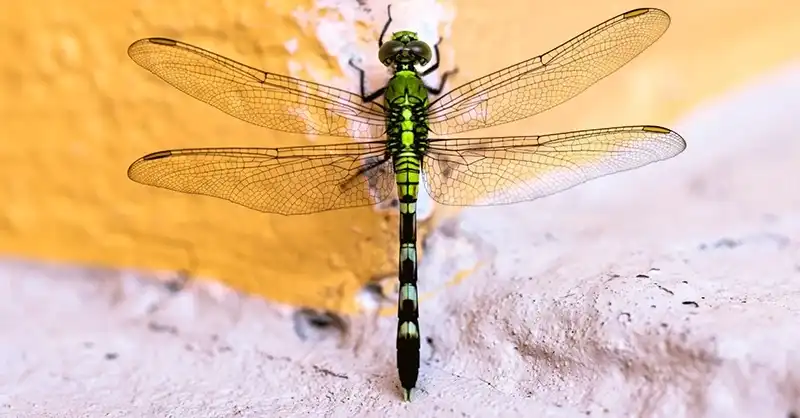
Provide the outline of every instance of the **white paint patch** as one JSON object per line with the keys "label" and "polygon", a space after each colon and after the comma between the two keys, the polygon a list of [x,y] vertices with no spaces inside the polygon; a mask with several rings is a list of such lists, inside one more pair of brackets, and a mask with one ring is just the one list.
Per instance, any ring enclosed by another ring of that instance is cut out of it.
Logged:
{"label": "white paint patch", "polygon": [[[310,9],[299,7],[291,14],[301,27],[312,26],[318,40],[327,53],[336,59],[343,76],[330,78],[327,69],[319,69],[306,64],[290,62],[290,75],[300,77],[302,72],[316,82],[327,84],[357,93],[360,89],[358,73],[348,63],[351,59],[366,72],[366,86],[368,94],[388,82],[391,73],[377,60],[379,34],[387,20],[387,1],[367,1],[369,9],[357,7],[355,2],[348,0],[316,0]],[[444,39],[440,52],[447,57],[442,61],[453,63],[454,57],[447,43],[455,16],[455,8],[452,1],[421,0],[401,0],[392,2],[392,24],[387,32],[386,39],[395,31],[406,30],[416,31],[422,40],[433,46],[440,37]],[[431,216],[435,205],[421,186],[418,207],[418,219],[424,220]],[[427,83],[439,87],[441,72],[448,70],[443,66],[437,71],[425,77]],[[360,26],[369,28],[368,32],[361,31]]]}
{"label": "white paint patch", "polygon": [[287,64],[290,74],[290,75],[295,76],[300,73],[303,67],[303,65],[295,60],[291,59],[290,59]]}
{"label": "white paint patch", "polygon": [[[325,80],[315,80],[322,82],[340,82],[339,86],[357,91],[359,86],[357,75],[347,63],[351,58],[362,64],[370,80],[385,82],[385,70],[381,80],[374,80],[375,70],[385,68],[377,61],[378,37],[387,19],[386,9],[388,3],[384,1],[375,1],[367,2],[370,10],[354,7],[354,2],[349,0],[317,0],[311,9],[298,8],[293,14],[300,24],[314,25],[317,37],[324,49],[332,56],[336,58],[345,77],[341,79]],[[441,37],[446,39],[450,36],[452,24],[455,16],[454,7],[450,1],[446,7],[442,2],[432,0],[403,0],[392,2],[392,13],[393,21],[387,34],[387,38],[393,31],[406,30],[417,31],[421,39],[433,45]],[[360,33],[359,26],[369,28],[369,33]],[[448,57],[452,61],[452,55]]]}
{"label": "white paint patch", "polygon": [[283,43],[288,53],[293,54],[297,51],[298,47],[298,42],[297,38],[292,38]]}
{"label": "white paint patch", "polygon": [[434,213],[435,203],[428,193],[424,186],[418,188],[417,215],[418,220],[424,220],[429,218]]}

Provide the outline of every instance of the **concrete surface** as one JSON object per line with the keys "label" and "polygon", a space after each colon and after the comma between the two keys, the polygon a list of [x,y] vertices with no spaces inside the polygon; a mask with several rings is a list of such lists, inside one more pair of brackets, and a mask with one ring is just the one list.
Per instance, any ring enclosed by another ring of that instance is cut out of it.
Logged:
{"label": "concrete surface", "polygon": [[292,308],[239,295],[216,284],[193,281],[177,292],[135,273],[36,265],[19,261],[5,261],[0,280],[0,414],[13,417],[142,416],[209,417],[493,416],[726,417],[791,417],[800,412],[800,120],[796,117],[800,102],[800,63],[752,81],[744,90],[705,104],[673,127],[687,139],[687,151],[673,160],[589,183],[558,195],[527,204],[463,211],[459,224],[433,233],[421,272],[423,292],[459,259],[465,230],[485,248],[493,247],[491,263],[471,277],[421,304],[424,361],[415,400],[408,404],[400,401],[394,362],[394,319],[366,314],[349,318],[348,333],[308,327],[303,341],[297,334]]}

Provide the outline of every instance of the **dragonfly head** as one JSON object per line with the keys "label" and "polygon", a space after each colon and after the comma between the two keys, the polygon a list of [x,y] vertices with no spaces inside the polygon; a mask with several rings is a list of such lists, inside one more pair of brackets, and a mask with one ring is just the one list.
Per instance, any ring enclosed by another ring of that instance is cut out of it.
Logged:
{"label": "dragonfly head", "polygon": [[426,65],[432,59],[432,52],[430,46],[426,43],[420,40],[415,32],[407,31],[394,32],[392,38],[383,44],[379,51],[379,59],[386,67],[394,64],[419,65]]}

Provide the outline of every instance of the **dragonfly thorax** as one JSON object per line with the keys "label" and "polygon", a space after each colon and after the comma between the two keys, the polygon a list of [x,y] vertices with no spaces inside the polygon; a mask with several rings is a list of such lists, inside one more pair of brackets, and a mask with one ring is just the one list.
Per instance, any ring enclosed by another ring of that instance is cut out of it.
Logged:
{"label": "dragonfly thorax", "polygon": [[422,79],[417,73],[413,71],[404,70],[396,72],[387,85],[384,94],[384,100],[389,109],[390,114],[401,113],[403,109],[414,109],[414,113],[423,113],[428,104],[428,92]]}
{"label": "dragonfly thorax", "polygon": [[[427,147],[428,127],[426,116],[428,105],[428,93],[422,80],[417,73],[410,71],[398,71],[388,84],[384,96],[387,107],[387,127],[388,139],[387,148],[394,152],[398,152],[407,156],[413,155],[418,159]],[[395,153],[396,157],[401,155]]]}

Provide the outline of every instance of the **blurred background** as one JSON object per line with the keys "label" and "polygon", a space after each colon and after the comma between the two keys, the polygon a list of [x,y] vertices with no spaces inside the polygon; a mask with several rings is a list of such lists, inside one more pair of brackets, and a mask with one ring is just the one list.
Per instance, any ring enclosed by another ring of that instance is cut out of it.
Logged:
{"label": "blurred background", "polygon": [[[181,194],[136,184],[125,176],[129,164],[146,153],[169,148],[227,146],[279,146],[315,143],[329,139],[277,133],[242,122],[185,95],[136,65],[125,53],[130,42],[153,35],[176,38],[264,70],[313,80],[357,91],[358,78],[345,64],[353,56],[361,59],[374,88],[388,77],[377,61],[377,37],[386,18],[386,1],[263,0],[259,1],[175,0],[169,2],[122,0],[114,2],[41,0],[6,4],[0,22],[5,36],[0,37],[0,199],[0,256],[50,264],[173,272],[185,271],[189,276],[217,281],[241,291],[292,304],[348,312],[358,309],[355,296],[367,283],[393,276],[396,266],[397,219],[392,209],[366,208],[290,217],[263,214],[214,198]],[[443,35],[441,71],[459,66],[452,87],[544,52],[608,18],[637,7],[660,7],[672,16],[672,25],[662,38],[628,65],[571,101],[540,116],[487,131],[492,134],[531,134],[628,124],[673,125],[707,103],[736,90],[755,79],[800,59],[798,5],[783,1],[611,1],[563,0],[559,2],[516,0],[502,2],[472,1],[395,0],[393,29],[417,29],[428,43]],[[427,205],[420,228],[421,239],[459,213],[458,209]],[[687,138],[688,153],[715,135]],[[468,273],[468,269],[454,273],[452,282]]]}

